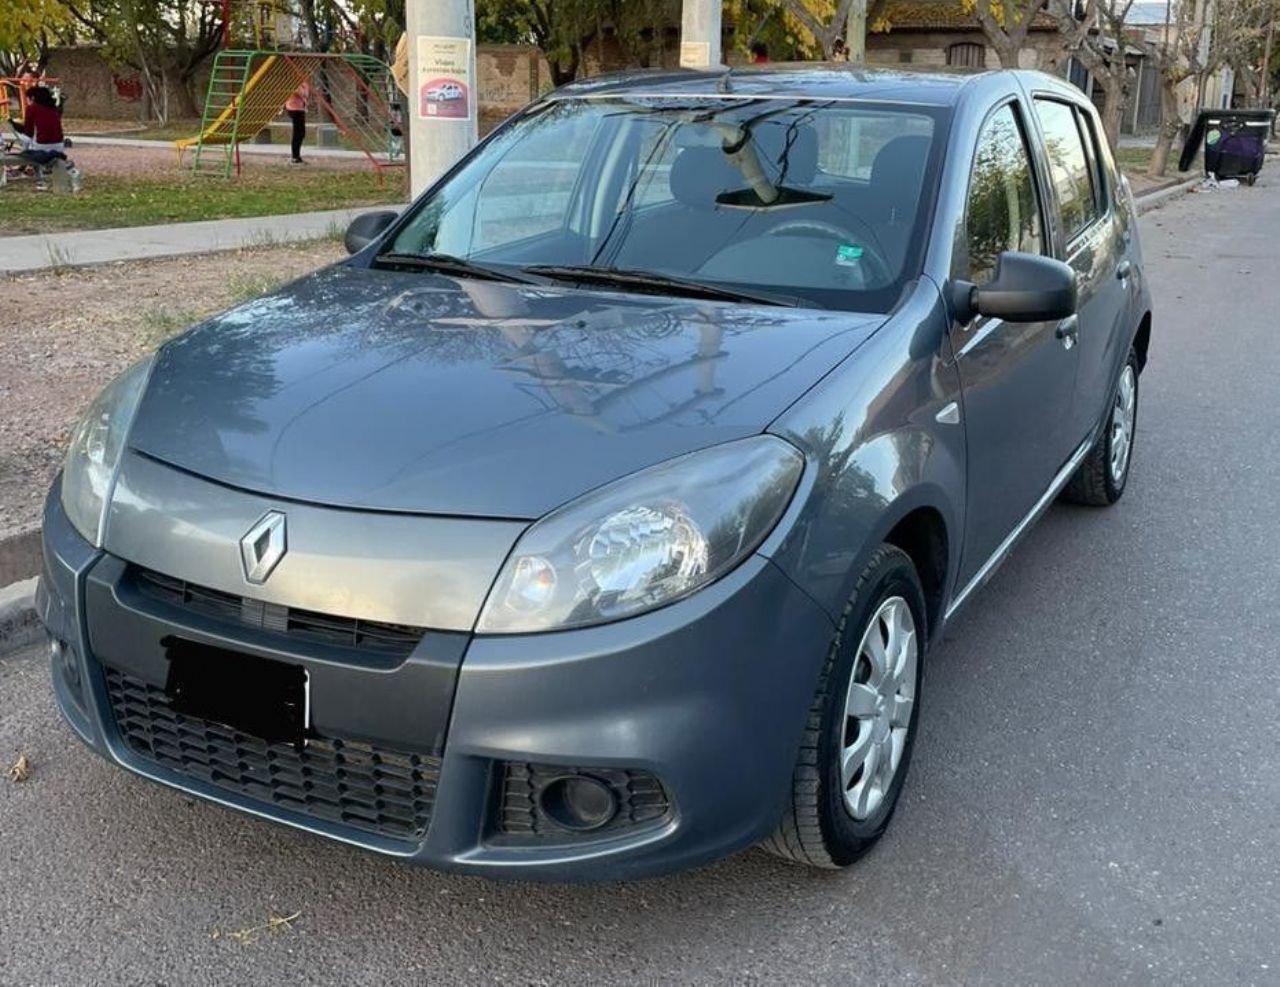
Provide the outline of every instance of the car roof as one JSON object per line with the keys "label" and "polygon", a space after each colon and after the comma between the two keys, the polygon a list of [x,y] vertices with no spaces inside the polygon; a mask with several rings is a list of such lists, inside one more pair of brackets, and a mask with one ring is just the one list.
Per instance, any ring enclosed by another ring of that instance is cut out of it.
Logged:
{"label": "car roof", "polygon": [[611,95],[745,96],[750,97],[821,98],[907,103],[947,106],[955,103],[962,88],[976,78],[1003,75],[1012,77],[1012,72],[960,70],[953,71],[867,68],[834,63],[775,63],[705,71],[683,70],[645,70],[606,74],[567,84],[550,95],[563,98]]}

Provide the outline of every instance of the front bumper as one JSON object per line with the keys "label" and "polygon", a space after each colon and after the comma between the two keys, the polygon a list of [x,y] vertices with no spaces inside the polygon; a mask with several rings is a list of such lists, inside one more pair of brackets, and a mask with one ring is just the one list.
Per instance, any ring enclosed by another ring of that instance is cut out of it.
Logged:
{"label": "front bumper", "polygon": [[[618,880],[695,866],[754,843],[772,831],[782,811],[818,669],[832,634],[829,618],[770,561],[755,556],[724,579],[678,604],[615,625],[503,639],[429,630],[409,658],[370,666],[262,630],[221,624],[156,604],[130,590],[127,561],[92,548],[77,535],[61,510],[56,482],[45,509],[44,570],[36,605],[54,642],[53,685],[62,712],[79,737],[98,753],[132,772],[239,810],[431,867],[488,875],[559,880]],[[189,726],[162,711],[165,639],[174,636],[301,664],[310,674],[315,730],[329,738],[294,761],[205,723],[208,750],[197,773],[155,752],[193,749]],[[511,832],[502,822],[513,781],[560,769],[588,771],[647,797],[642,779],[656,779],[665,800],[661,814],[596,832]],[[388,820],[419,811],[421,826],[375,827],[325,786],[345,786],[352,766],[384,772],[362,780]],[[226,783],[253,758],[288,790]],[[396,802],[402,754],[415,786],[409,802]],[[139,747],[134,716],[149,716],[145,745]]]}

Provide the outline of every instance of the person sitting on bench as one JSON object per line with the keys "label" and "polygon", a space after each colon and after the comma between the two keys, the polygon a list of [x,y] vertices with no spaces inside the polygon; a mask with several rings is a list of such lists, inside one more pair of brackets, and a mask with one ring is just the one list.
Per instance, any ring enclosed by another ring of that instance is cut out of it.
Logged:
{"label": "person sitting on bench", "polygon": [[21,125],[14,121],[14,125],[24,146],[19,155],[35,164],[38,170],[37,188],[47,188],[43,175],[43,169],[55,161],[64,161],[74,191],[79,191],[82,180],[80,171],[65,153],[65,139],[62,128],[61,114],[52,93],[46,86],[38,85],[28,90],[28,100]]}

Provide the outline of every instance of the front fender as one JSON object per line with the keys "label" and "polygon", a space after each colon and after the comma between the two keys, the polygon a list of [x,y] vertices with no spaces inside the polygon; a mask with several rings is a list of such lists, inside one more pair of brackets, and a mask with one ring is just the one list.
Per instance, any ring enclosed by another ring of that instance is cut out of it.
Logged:
{"label": "front fender", "polygon": [[[965,439],[963,425],[940,422],[937,415],[960,398],[960,383],[945,330],[946,316],[937,289],[926,281],[896,315],[855,353],[769,428],[802,449],[814,474],[807,495],[783,537],[768,546],[770,557],[836,621],[869,557],[903,518],[920,508],[934,510],[943,523],[946,558],[941,589],[943,599],[954,584],[963,522],[965,479]],[[937,340],[930,347],[921,347],[920,339]]]}

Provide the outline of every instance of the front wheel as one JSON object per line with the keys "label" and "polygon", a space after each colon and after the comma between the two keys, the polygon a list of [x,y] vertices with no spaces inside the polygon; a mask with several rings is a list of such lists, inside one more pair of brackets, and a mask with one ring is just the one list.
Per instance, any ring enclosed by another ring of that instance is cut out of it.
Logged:
{"label": "front wheel", "polygon": [[1137,355],[1131,351],[1119,377],[1106,424],[1102,432],[1064,491],[1063,498],[1076,503],[1094,506],[1109,506],[1119,500],[1125,489],[1130,469],[1139,395]]}
{"label": "front wheel", "polygon": [[912,561],[901,549],[885,544],[878,549],[863,572],[826,657],[798,755],[787,808],[779,827],[764,845],[770,852],[798,863],[825,868],[846,867],[867,852],[886,830],[905,781],[916,729],[923,654],[927,637],[923,591]]}

